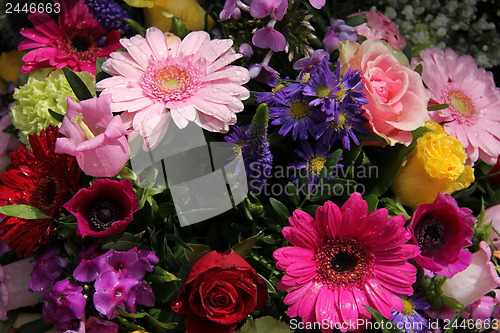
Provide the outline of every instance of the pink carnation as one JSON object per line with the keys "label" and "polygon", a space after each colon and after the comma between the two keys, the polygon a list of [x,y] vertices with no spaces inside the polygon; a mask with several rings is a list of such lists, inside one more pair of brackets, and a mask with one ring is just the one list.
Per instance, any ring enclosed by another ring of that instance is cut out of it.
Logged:
{"label": "pink carnation", "polygon": [[[423,67],[422,78],[430,94],[430,104],[448,104],[449,108],[429,112],[430,119],[440,123],[445,122],[443,126],[447,134],[456,138],[462,143],[468,156],[468,162],[473,163],[480,158],[488,164],[494,165],[500,152],[500,88],[496,87],[492,73],[478,67],[471,55],[459,56],[452,50],[448,48],[445,52],[434,46],[421,52],[421,63]],[[418,61],[411,63],[416,66]]]}
{"label": "pink carnation", "polygon": [[366,12],[357,13],[350,16],[353,16],[365,14],[367,18],[367,22],[356,26],[356,32],[360,35],[366,37],[367,39],[384,40],[390,43],[391,46],[400,51],[404,50],[407,43],[403,36],[401,34],[395,23],[393,23],[389,17],[379,12],[375,12],[365,11]]}
{"label": "pink carnation", "polygon": [[[403,303],[399,295],[413,295],[412,283],[416,281],[416,267],[406,261],[419,253],[418,246],[405,244],[411,237],[404,227],[405,220],[403,216],[388,217],[387,209],[380,209],[368,215],[368,206],[359,193],[354,193],[341,208],[329,201],[317,209],[315,218],[300,210],[296,210],[289,220],[291,226],[283,228],[283,235],[293,246],[284,247],[275,251],[273,256],[277,261],[277,268],[287,272],[277,288],[288,293],[283,302],[288,306],[288,315],[292,317],[301,316],[304,322],[326,322],[331,327],[338,324],[342,331],[358,329],[357,325],[358,319],[369,319],[372,315],[366,310],[365,305],[375,308],[386,318],[391,318],[391,309],[403,311]],[[332,332],[326,329],[322,332]]]}
{"label": "pink carnation", "polygon": [[229,39],[211,40],[208,33],[201,31],[191,32],[181,41],[178,37],[162,33],[159,29],[152,27],[147,30],[145,38],[139,35],[128,39],[120,39],[127,52],[115,52],[102,66],[103,70],[114,76],[96,83],[96,90],[103,90],[103,95],[111,94],[113,102],[111,108],[113,112],[125,111],[122,116],[137,132],[145,138],[146,145],[152,148],[156,146],[164,135],[171,119],[180,128],[186,127],[189,121],[193,121],[204,129],[214,132],[227,132],[230,126],[236,122],[236,113],[242,111],[244,107],[242,101],[249,97],[249,90],[241,86],[249,80],[248,70],[242,67],[226,65],[241,57],[231,46],[233,42]]}

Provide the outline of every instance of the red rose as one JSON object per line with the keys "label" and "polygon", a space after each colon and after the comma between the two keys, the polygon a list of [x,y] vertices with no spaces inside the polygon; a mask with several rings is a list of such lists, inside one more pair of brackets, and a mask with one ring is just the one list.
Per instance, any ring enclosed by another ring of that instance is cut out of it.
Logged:
{"label": "red rose", "polygon": [[187,333],[204,333],[208,332],[227,333],[233,332],[238,323],[255,309],[264,306],[268,299],[267,290],[265,283],[251,266],[235,252],[229,251],[222,253],[212,251],[199,259],[192,267],[172,307],[174,311],[187,315],[185,323]]}

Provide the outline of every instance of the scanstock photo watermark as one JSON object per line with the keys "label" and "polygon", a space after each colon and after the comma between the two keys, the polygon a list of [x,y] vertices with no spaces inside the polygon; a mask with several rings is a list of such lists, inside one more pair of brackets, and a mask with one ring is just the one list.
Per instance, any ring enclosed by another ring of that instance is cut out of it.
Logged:
{"label": "scanstock photo watermark", "polygon": [[[320,195],[333,197],[337,196],[350,195],[357,192],[364,196],[367,187],[363,184],[347,178],[364,179],[371,179],[378,178],[379,171],[377,166],[359,166],[337,167],[332,170],[332,173],[316,184],[312,185],[300,184],[297,180],[301,178],[311,179],[312,173],[306,168],[299,169],[293,166],[284,167],[279,165],[275,167],[264,169],[256,162],[249,165],[249,169],[251,177],[249,177],[249,184],[252,189],[257,186],[252,186],[255,181],[260,183],[262,178],[268,178],[268,180],[263,186],[261,190],[256,190],[252,193],[258,195],[262,194],[268,196],[292,195],[290,187],[286,186],[287,182],[275,182],[274,180],[286,179],[285,180],[293,181],[300,193],[307,193],[311,196],[315,196]],[[342,182],[335,182],[336,179],[342,179]]]}

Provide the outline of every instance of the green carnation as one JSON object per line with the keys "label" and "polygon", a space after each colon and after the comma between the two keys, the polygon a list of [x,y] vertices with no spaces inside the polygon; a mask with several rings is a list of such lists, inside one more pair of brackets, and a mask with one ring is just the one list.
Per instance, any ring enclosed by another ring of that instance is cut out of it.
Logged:
{"label": "green carnation", "polygon": [[270,316],[267,316],[256,319],[255,321],[252,319],[250,317],[237,333],[259,333],[263,332],[270,333],[291,333],[293,332],[287,324],[276,319]]}
{"label": "green carnation", "polygon": [[[51,125],[58,126],[60,123],[50,115],[49,110],[65,115],[67,106],[67,97],[69,96],[76,100],[76,97],[64,75],[62,70],[41,69],[31,73],[26,84],[15,90],[13,96],[15,100],[15,104],[12,108],[12,122],[20,131],[20,140],[27,144],[27,138],[29,134],[38,133],[43,129]],[[94,91],[95,79],[93,75],[87,72],[76,73],[84,82],[90,91]]]}

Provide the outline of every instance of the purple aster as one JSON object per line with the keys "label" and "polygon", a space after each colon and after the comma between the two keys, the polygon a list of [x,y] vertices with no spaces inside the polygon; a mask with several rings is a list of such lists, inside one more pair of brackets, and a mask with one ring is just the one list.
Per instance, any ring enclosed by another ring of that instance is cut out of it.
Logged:
{"label": "purple aster", "polygon": [[261,191],[270,175],[272,167],[273,156],[269,148],[269,144],[267,140],[267,131],[269,119],[269,112],[267,104],[260,104],[246,133],[247,137],[247,143],[242,148],[242,154],[246,169],[249,190],[255,192]]}
{"label": "purple aster", "polygon": [[335,112],[340,113],[341,102],[348,97],[350,104],[360,105],[368,104],[365,95],[362,91],[364,86],[361,80],[361,76],[359,72],[350,70],[342,77],[340,74],[340,66],[338,63],[334,74],[330,68],[327,59],[323,58],[319,66],[310,72],[310,76],[304,86],[303,95],[312,97],[311,106],[317,106],[321,105],[321,110],[328,115],[333,115]]}
{"label": "purple aster", "polygon": [[276,105],[277,102],[276,93],[282,89],[286,86],[286,83],[278,81],[279,80],[275,79],[274,82],[268,84],[272,87],[271,91],[261,92],[259,92],[255,94],[256,100],[258,104],[266,103],[269,107]]}
{"label": "purple aster", "polygon": [[79,320],[84,316],[85,312],[86,299],[82,293],[83,287],[72,284],[66,279],[55,283],[51,291],[46,293],[43,300],[43,318],[46,323],[55,325],[59,331],[77,329],[79,325]]}
{"label": "purple aster", "polygon": [[400,331],[407,333],[415,333],[420,332],[427,331],[428,324],[428,320],[422,317],[416,310],[423,310],[429,308],[430,304],[425,301],[425,299],[420,298],[414,299],[410,299],[402,298],[404,308],[401,312],[393,310],[392,311],[391,321],[395,324]]}
{"label": "purple aster", "polygon": [[332,116],[327,116],[324,121],[315,126],[314,130],[316,134],[316,140],[321,138],[321,142],[325,144],[331,144],[338,140],[341,140],[342,144],[345,149],[350,150],[350,139],[357,145],[359,145],[359,141],[355,133],[368,134],[368,132],[363,126],[368,120],[363,116],[364,110],[360,109],[357,104],[349,105],[349,99],[345,98],[340,105],[340,111]]}
{"label": "purple aster", "polygon": [[235,151],[236,155],[240,155],[242,147],[245,145],[248,139],[246,133],[248,129],[248,128],[247,124],[243,126],[232,126],[232,131],[226,136],[224,138],[225,141],[231,143],[236,144]]}
{"label": "purple aster", "polygon": [[93,297],[94,305],[97,311],[104,315],[109,319],[115,318],[119,315],[116,309],[117,306],[119,306],[129,313],[133,313],[137,310],[135,306],[136,300],[136,294],[133,289],[142,284],[140,280],[130,277],[124,278],[112,271],[107,271],[99,276],[94,285],[96,291]]}
{"label": "purple aster", "polygon": [[[308,141],[302,141],[301,143],[302,150],[294,150],[295,153],[305,161],[293,163],[289,165],[296,169],[298,175],[304,175],[308,176],[309,182],[309,187],[308,192],[310,193],[318,182],[325,163],[326,163],[330,156],[329,146],[317,141],[314,151]],[[297,187],[298,185],[298,179],[297,175],[293,175],[292,180]],[[329,179],[332,175],[328,175],[325,179]]]}
{"label": "purple aster", "polygon": [[344,20],[340,19],[335,19],[330,22],[330,26],[328,27],[323,40],[323,45],[325,49],[328,53],[332,53],[334,50],[338,49],[341,41],[347,41],[345,40],[356,41],[357,38],[356,28],[345,24]]}
{"label": "purple aster", "polygon": [[32,273],[31,273],[30,290],[35,291],[41,291],[49,289],[61,274],[64,268],[67,264],[66,260],[60,257],[59,258],[60,249],[58,245],[53,245],[48,248],[40,255],[29,261],[34,265]]}
{"label": "purple aster", "polygon": [[313,129],[317,123],[314,114],[314,109],[309,106],[309,100],[305,99],[300,93],[287,94],[287,89],[284,88],[276,93],[276,105],[269,108],[269,114],[270,118],[275,118],[271,124],[274,125],[282,125],[278,132],[280,135],[284,136],[291,131],[293,140],[301,139],[299,140],[306,140],[309,132],[314,135]]}
{"label": "purple aster", "polygon": [[107,30],[119,30],[122,34],[129,29],[129,25],[125,22],[124,22],[119,19],[127,20],[131,19],[130,18],[129,14],[123,9],[113,0],[85,0],[90,12],[99,23]]}

